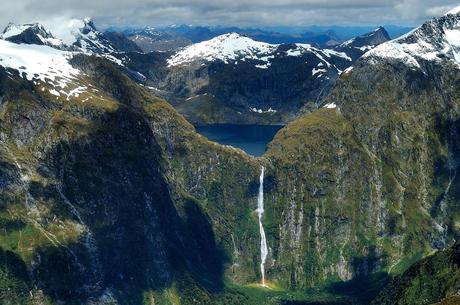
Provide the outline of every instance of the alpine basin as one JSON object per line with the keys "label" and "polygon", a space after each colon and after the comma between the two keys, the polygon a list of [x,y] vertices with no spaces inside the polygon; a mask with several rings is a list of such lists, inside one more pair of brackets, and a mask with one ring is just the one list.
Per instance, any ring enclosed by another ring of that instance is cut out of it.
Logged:
{"label": "alpine basin", "polygon": [[225,145],[229,145],[241,149],[250,155],[258,157],[263,155],[269,142],[273,139],[276,134],[283,126],[279,125],[244,125],[222,124],[211,124],[213,125],[200,126],[196,126],[196,131],[209,139],[210,140]]}

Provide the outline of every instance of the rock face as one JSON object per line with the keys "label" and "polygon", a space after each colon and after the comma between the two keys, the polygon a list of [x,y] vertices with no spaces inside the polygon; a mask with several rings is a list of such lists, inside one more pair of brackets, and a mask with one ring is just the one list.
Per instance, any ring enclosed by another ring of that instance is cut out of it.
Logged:
{"label": "rock face", "polygon": [[[110,62],[102,58],[57,51],[44,46],[17,45],[3,41],[0,47],[0,56],[3,65],[0,76],[1,115],[0,126],[0,220],[5,231],[0,233],[0,300],[11,300],[12,304],[58,303],[93,304],[168,304],[180,298],[182,304],[241,304],[242,294],[223,291],[224,272],[242,282],[256,281],[256,274],[250,271],[254,264],[251,258],[257,256],[257,223],[252,222],[251,182],[256,178],[257,163],[239,151],[211,143],[194,132],[192,127],[170,106],[133,82]],[[72,69],[62,63],[55,69],[69,69],[65,78],[50,78],[56,70],[43,64],[68,59]],[[26,61],[31,50],[43,69],[39,71]],[[15,61],[28,65],[19,68]],[[238,253],[238,257],[232,258],[232,253]]]}
{"label": "rock face", "polygon": [[[399,40],[382,44],[355,64],[352,70],[343,74],[337,86],[325,102],[330,106],[294,121],[279,132],[272,143],[266,156],[273,163],[274,187],[271,208],[273,227],[281,229],[267,236],[273,250],[273,277],[281,276],[291,286],[315,286],[318,280],[333,277],[344,280],[359,276],[365,277],[374,272],[381,271],[393,273],[403,270],[420,255],[449,245],[460,233],[458,208],[459,180],[457,173],[459,161],[460,144],[458,135],[459,111],[458,64],[454,56],[442,56],[442,51],[449,55],[456,45],[443,44],[436,58],[428,59],[420,52],[390,54],[379,50],[397,49],[401,41],[416,41],[420,44],[433,38],[431,30],[429,35],[422,35],[427,27],[442,29],[435,41],[446,41],[445,34],[458,29],[458,15],[451,15],[430,21],[410,35]],[[405,42],[402,47],[413,47]],[[269,202],[266,213],[270,214]]]}

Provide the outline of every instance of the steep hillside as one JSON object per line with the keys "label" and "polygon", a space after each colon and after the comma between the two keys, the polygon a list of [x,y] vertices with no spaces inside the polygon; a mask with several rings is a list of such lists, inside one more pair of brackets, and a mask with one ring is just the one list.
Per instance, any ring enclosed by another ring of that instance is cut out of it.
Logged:
{"label": "steep hillside", "polygon": [[460,289],[460,244],[456,243],[453,247],[439,252],[431,256],[426,258],[412,266],[400,276],[396,278],[386,287],[372,303],[376,305],[395,304],[433,304],[437,305],[442,304],[458,304]]}
{"label": "steep hillside", "polygon": [[[225,180],[218,175],[232,167],[232,175],[240,175],[249,185],[253,163],[240,152],[215,145],[194,133],[192,127],[165,102],[160,100],[132,82],[110,63],[100,58],[62,52],[43,46],[20,46],[5,42],[0,47],[3,67],[0,76],[1,109],[0,118],[1,200],[0,217],[4,230],[0,235],[2,254],[0,285],[0,299],[8,304],[41,303],[53,304],[61,302],[68,304],[96,303],[142,304],[154,301],[163,305],[180,298],[182,304],[189,304],[198,299],[201,304],[210,303],[210,293],[222,291],[224,266],[228,260],[223,237],[238,226],[241,230],[251,225],[249,204],[237,204],[237,198],[218,189]],[[183,191],[181,177],[174,177],[186,163],[179,162],[183,154],[197,161],[186,169],[197,168],[192,178],[208,183],[217,180],[214,193],[216,206],[209,206]],[[196,175],[205,164],[215,167],[212,176],[202,177]],[[229,224],[211,217],[224,211]],[[39,62],[40,69],[34,70],[28,51],[35,53],[34,62]],[[250,230],[246,240],[257,240],[257,231]],[[227,175],[229,187],[242,179]],[[196,158],[200,151],[205,151],[201,165]],[[22,69],[23,78],[13,68]],[[55,79],[50,76],[59,71]],[[15,51],[4,53],[7,48]],[[237,185],[232,194],[240,189]]]}
{"label": "steep hillside", "polygon": [[[458,15],[449,15],[428,22],[411,34],[398,40],[382,44],[355,64],[354,68],[343,74],[332,94],[326,99],[327,107],[292,122],[278,133],[265,156],[270,161],[273,178],[273,189],[268,197],[267,226],[274,228],[267,233],[272,265],[268,270],[269,276],[284,282],[291,287],[310,287],[333,278],[347,280],[358,277],[376,283],[373,277],[379,272],[397,274],[428,252],[448,246],[460,234],[459,178],[457,174],[460,146],[458,134],[460,98],[458,64],[455,56],[456,44],[449,44],[449,33],[458,31]],[[414,48],[418,45],[426,45],[426,41],[440,41],[436,48],[438,56],[427,59],[422,52],[402,53],[388,53],[388,49]],[[415,46],[405,41],[418,41]]]}

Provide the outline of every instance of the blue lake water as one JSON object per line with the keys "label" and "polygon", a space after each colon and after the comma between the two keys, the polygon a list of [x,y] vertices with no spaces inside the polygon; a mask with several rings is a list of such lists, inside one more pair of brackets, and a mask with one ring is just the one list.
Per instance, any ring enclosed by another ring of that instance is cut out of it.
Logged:
{"label": "blue lake water", "polygon": [[243,150],[250,155],[258,157],[263,155],[269,142],[273,139],[275,135],[283,126],[263,125],[242,125],[220,124],[214,124],[216,125],[200,126],[196,126],[196,131],[210,140],[225,145],[230,145]]}

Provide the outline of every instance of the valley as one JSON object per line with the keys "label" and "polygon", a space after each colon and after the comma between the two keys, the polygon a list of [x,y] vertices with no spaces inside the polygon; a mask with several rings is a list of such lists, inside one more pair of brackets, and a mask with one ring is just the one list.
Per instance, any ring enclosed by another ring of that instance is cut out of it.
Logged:
{"label": "valley", "polygon": [[460,138],[458,132],[460,125],[460,8],[432,19],[411,32],[392,41],[383,27],[328,48],[303,44],[270,44],[236,33],[227,33],[174,50],[145,52],[125,36],[99,32],[90,18],[70,22],[72,40],[61,39],[40,24],[8,25],[0,39],[0,247],[0,303],[7,305],[25,304],[152,305],[230,304],[307,305],[454,304],[460,292],[460,260],[458,238],[460,231]]}

